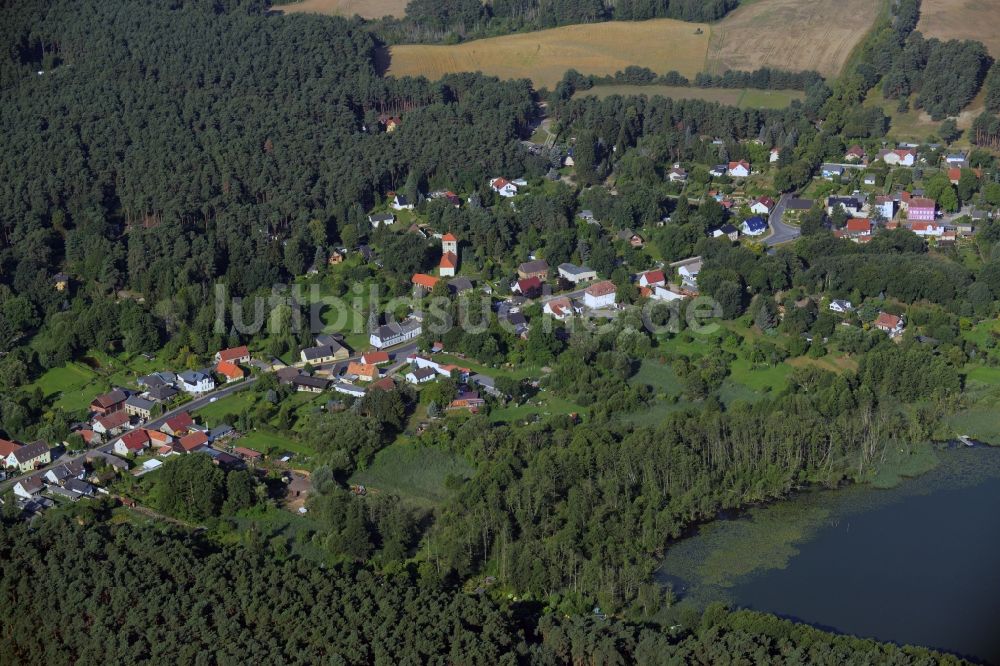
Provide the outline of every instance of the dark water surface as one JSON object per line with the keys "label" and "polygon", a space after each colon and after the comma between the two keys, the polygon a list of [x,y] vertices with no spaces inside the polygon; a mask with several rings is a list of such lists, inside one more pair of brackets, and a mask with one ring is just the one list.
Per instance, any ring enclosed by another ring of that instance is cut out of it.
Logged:
{"label": "dark water surface", "polygon": [[941,452],[941,466],[888,491],[867,487],[808,493],[788,501],[750,511],[739,519],[713,522],[670,549],[660,579],[680,586],[681,595],[700,602],[722,599],[741,607],[765,611],[831,630],[898,643],[924,645],[969,657],[974,660],[1000,663],[1000,449],[973,448]]}

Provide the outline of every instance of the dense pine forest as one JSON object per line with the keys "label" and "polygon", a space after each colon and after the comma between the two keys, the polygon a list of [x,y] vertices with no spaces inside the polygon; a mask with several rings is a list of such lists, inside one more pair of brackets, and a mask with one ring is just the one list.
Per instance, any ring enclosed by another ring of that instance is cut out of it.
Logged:
{"label": "dense pine forest", "polygon": [[500,605],[484,595],[444,592],[421,583],[405,572],[385,577],[351,565],[324,570],[306,562],[280,559],[263,547],[222,548],[195,535],[107,525],[100,508],[83,516],[43,522],[35,527],[6,526],[0,532],[0,596],[5,608],[16,609],[0,628],[0,660],[4,663],[222,663],[277,662],[293,664],[579,664],[670,663],[717,664],[739,654],[744,664],[848,663],[862,652],[871,662],[904,664],[961,663],[957,659],[920,648],[906,648],[828,633],[748,611],[730,613],[713,606],[702,616],[691,613],[685,626],[670,632],[621,621],[542,615],[530,604]]}

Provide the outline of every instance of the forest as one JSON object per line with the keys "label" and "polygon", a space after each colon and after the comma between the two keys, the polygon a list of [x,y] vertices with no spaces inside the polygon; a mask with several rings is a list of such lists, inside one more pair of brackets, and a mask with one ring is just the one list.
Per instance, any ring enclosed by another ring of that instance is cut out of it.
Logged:
{"label": "forest", "polygon": [[15,611],[0,627],[0,660],[4,663],[242,663],[257,662],[355,664],[365,663],[478,664],[680,663],[715,664],[737,654],[753,664],[845,663],[860,653],[880,663],[963,663],[958,659],[921,648],[903,647],[829,633],[750,611],[730,612],[719,606],[685,616],[683,626],[673,631],[619,620],[541,614],[537,605],[494,602],[489,595],[437,589],[409,570],[382,576],[364,567],[345,565],[324,570],[309,562],[280,556],[263,543],[224,548],[196,534],[112,524],[106,505],[91,505],[71,515],[48,518],[34,526],[6,524],[0,532],[0,603]]}

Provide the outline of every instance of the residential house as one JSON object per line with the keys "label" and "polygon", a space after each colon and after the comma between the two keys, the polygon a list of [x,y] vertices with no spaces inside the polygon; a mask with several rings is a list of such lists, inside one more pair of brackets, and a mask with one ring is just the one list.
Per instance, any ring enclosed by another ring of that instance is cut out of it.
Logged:
{"label": "residential house", "polygon": [[879,152],[878,159],[880,159],[888,165],[893,166],[899,166],[910,167],[914,166],[917,157],[916,150],[909,148],[904,149],[885,149]]}
{"label": "residential house", "polygon": [[181,390],[193,394],[204,393],[215,389],[215,380],[210,374],[202,371],[194,370],[190,370],[182,372],[178,376],[179,386]]}
{"label": "residential house", "polygon": [[245,447],[238,447],[233,447],[233,453],[244,461],[253,464],[257,464],[263,460],[263,453],[256,450]]}
{"label": "residential house", "polygon": [[244,370],[234,363],[224,361],[218,363],[215,368],[215,371],[225,379],[226,383],[229,383],[242,380],[245,376]]}
{"label": "residential house", "polygon": [[116,435],[123,431],[129,424],[130,420],[128,414],[123,410],[99,417],[93,422],[93,430],[102,435]]}
{"label": "residential house", "polygon": [[574,284],[591,281],[597,279],[596,271],[587,267],[575,265],[571,263],[563,263],[558,266],[558,273],[561,278]]}
{"label": "residential house", "polygon": [[332,346],[326,345],[306,348],[300,351],[300,359],[303,363],[307,363],[313,365],[320,365],[332,363],[338,360],[336,352]]}
{"label": "residential house", "polygon": [[810,199],[798,198],[790,198],[785,205],[785,214],[795,217],[799,217],[804,214],[810,211],[814,205],[814,201]]}
{"label": "residential house", "polygon": [[124,404],[127,397],[126,393],[119,389],[115,390],[97,397],[90,403],[90,411],[98,415],[103,415],[115,412],[124,408]]}
{"label": "residential house", "polygon": [[15,442],[1,438],[0,439],[0,470],[6,467],[16,467],[16,459],[13,455],[14,452],[22,446]]}
{"label": "residential house", "polygon": [[151,446],[151,441],[148,432],[144,429],[139,428],[126,433],[116,440],[113,445],[113,449],[114,453],[120,456],[138,455],[143,451]]}
{"label": "residential house", "polygon": [[175,437],[185,435],[194,425],[194,421],[188,412],[182,412],[166,420],[164,424],[160,427],[160,431]]}
{"label": "residential house", "polygon": [[683,300],[685,295],[674,291],[664,286],[658,286],[660,285],[654,287],[650,295],[651,300],[671,302],[670,301]]}
{"label": "residential house", "polygon": [[411,283],[415,286],[429,291],[433,289],[436,285],[438,281],[438,278],[427,274],[417,273],[411,277]]}
{"label": "residential house", "polygon": [[472,282],[468,277],[460,276],[448,281],[447,285],[450,293],[454,295],[473,290],[474,286]]}
{"label": "residential house", "polygon": [[14,485],[13,490],[15,495],[26,499],[30,499],[41,493],[44,487],[41,475],[34,475],[21,480]]}
{"label": "residential house", "polygon": [[597,222],[595,216],[591,210],[581,210],[577,215],[578,218],[589,224],[596,224]]}
{"label": "residential house", "polygon": [[574,314],[574,309],[571,301],[568,297],[562,296],[547,301],[543,306],[543,313],[547,314],[558,320],[564,320]]}
{"label": "residential house", "polygon": [[368,215],[368,220],[373,228],[378,228],[382,226],[394,224],[396,220],[395,215],[392,213],[384,212],[386,213],[375,213]]}
{"label": "residential house", "polygon": [[760,216],[754,216],[742,222],[740,229],[743,234],[749,236],[758,236],[764,234],[769,228],[766,220]]}
{"label": "residential house", "polygon": [[152,401],[141,397],[137,395],[132,395],[126,401],[124,410],[127,415],[137,417],[145,421],[151,418],[153,409],[156,404]]}
{"label": "residential house", "polygon": [[413,368],[406,374],[405,378],[408,383],[415,384],[420,384],[432,381],[436,378],[437,374],[433,368],[427,367],[422,368]]}
{"label": "residential house", "polygon": [[639,287],[651,288],[658,286],[664,286],[666,283],[666,278],[664,272],[661,270],[652,270],[641,274],[638,281]]}
{"label": "residential house", "polygon": [[513,331],[515,335],[523,337],[529,329],[528,321],[523,313],[518,309],[504,309],[498,313],[498,321],[503,325],[507,326],[509,330]]}
{"label": "residential house", "polygon": [[728,164],[714,165],[709,171],[710,175],[714,177],[721,177],[726,175],[728,171]]}
{"label": "residential house", "polygon": [[881,195],[876,197],[873,212],[878,211],[885,220],[891,220],[895,217],[897,204],[898,203],[895,198],[890,196]]}
{"label": "residential house", "polygon": [[342,344],[343,340],[343,336],[338,333],[331,334],[317,334],[314,339],[316,347],[330,347],[333,351],[334,361],[346,360],[350,355],[349,350]]}
{"label": "residential house", "polygon": [[941,237],[945,232],[945,228],[943,224],[937,224],[933,222],[912,222],[910,225],[910,230],[917,235],[923,237]]}
{"label": "residential house", "polygon": [[549,266],[545,260],[532,260],[519,265],[517,271],[518,277],[522,279],[535,278],[545,281],[548,279],[549,271]]}
{"label": "residential house", "polygon": [[749,176],[751,172],[751,167],[750,163],[744,160],[734,162],[729,162],[726,173],[729,176],[733,178],[745,178]]}
{"label": "residential house", "polygon": [[877,186],[878,179],[876,175],[872,173],[869,173],[864,176],[863,181],[864,186]]}
{"label": "residential house", "polygon": [[470,391],[466,391],[458,394],[454,400],[453,399],[446,409],[453,410],[465,409],[475,414],[481,406],[485,405],[485,400],[481,398],[478,392]]}
{"label": "residential house", "polygon": [[766,196],[762,196],[757,199],[754,202],[750,207],[751,212],[758,215],[770,215],[777,203],[770,197]]}
{"label": "residential house", "polygon": [[242,364],[246,364],[250,362],[251,358],[247,345],[238,347],[222,350],[215,354],[215,362],[229,362],[237,365]]}
{"label": "residential house", "polygon": [[361,363],[374,366],[382,365],[390,362],[390,356],[388,352],[382,351],[370,351],[361,355]]}
{"label": "residential house", "polygon": [[936,202],[931,199],[920,197],[910,198],[907,210],[907,218],[911,221],[928,221],[933,222],[936,218]]}
{"label": "residential house", "polygon": [[821,174],[824,179],[829,180],[839,179],[842,177],[845,170],[843,166],[826,163],[821,166]]}
{"label": "residential house", "polygon": [[70,477],[64,481],[63,488],[67,491],[79,497],[93,497],[96,493],[94,486],[80,478],[74,477]]}
{"label": "residential house", "polygon": [[390,203],[391,208],[396,211],[407,210],[413,210],[414,206],[405,196],[397,193],[393,193]]}
{"label": "residential house", "polygon": [[617,234],[617,239],[628,242],[632,247],[641,248],[644,243],[644,239],[638,234],[631,229],[627,228],[619,231]]}
{"label": "residential house", "polygon": [[150,400],[161,403],[169,401],[179,394],[178,390],[172,386],[167,385],[162,387],[152,388],[145,393],[144,395]]}
{"label": "residential house", "polygon": [[827,201],[827,214],[832,216],[838,208],[843,208],[846,213],[853,217],[859,217],[862,213],[863,203],[855,197],[830,196]]}
{"label": "residential house", "polygon": [[47,444],[41,440],[31,443],[17,448],[13,450],[9,457],[13,459],[13,464],[9,467],[14,467],[23,472],[27,472],[48,464],[51,462],[51,453]]}
{"label": "residential house", "polygon": [[76,461],[72,461],[52,468],[45,472],[43,478],[46,482],[56,484],[62,484],[71,479],[84,479],[86,472],[82,463]]}
{"label": "residential house", "polygon": [[337,381],[332,386],[334,391],[357,398],[365,397],[366,390],[362,387],[347,383],[348,382]]}
{"label": "residential house", "polygon": [[348,378],[352,376],[358,380],[369,382],[378,379],[380,372],[377,366],[354,362],[350,362],[345,373]]}
{"label": "residential house", "polygon": [[585,290],[583,298],[584,305],[591,309],[596,309],[614,306],[616,298],[616,286],[609,280],[605,280],[591,285]]}
{"label": "residential house", "polygon": [[180,447],[187,453],[192,453],[208,446],[208,434],[202,431],[194,431],[180,438],[179,443]]}
{"label": "residential house", "polygon": [[899,316],[881,312],[876,319],[874,323],[875,328],[881,331],[888,333],[891,337],[895,337],[901,334],[904,329],[904,324],[903,319]]}
{"label": "residential house", "polygon": [[491,179],[490,186],[493,191],[498,193],[500,196],[509,198],[517,195],[518,189],[516,185],[502,177]]}
{"label": "residential house", "polygon": [[712,235],[713,238],[727,237],[732,242],[738,241],[740,231],[735,227],[728,223],[721,226],[720,228],[713,230]]}
{"label": "residential house", "polygon": [[872,233],[872,224],[870,220],[866,218],[852,218],[847,221],[843,230],[847,236],[854,237]]}
{"label": "residential house", "polygon": [[702,266],[702,261],[697,259],[678,267],[678,273],[682,281],[682,285],[692,289],[697,289],[697,277]]}
{"label": "residential house", "polygon": [[537,277],[530,277],[517,280],[512,286],[512,292],[520,294],[528,298],[535,298],[541,295],[543,284],[542,280]]}
{"label": "residential house", "polygon": [[411,340],[420,336],[422,332],[422,327],[420,323],[412,319],[408,319],[401,322],[397,322],[393,321],[381,326],[370,334],[370,344],[377,349],[381,349],[399,344]]}
{"label": "residential house", "polygon": [[865,161],[867,156],[863,148],[858,145],[852,145],[846,152],[843,158],[845,162],[850,162],[852,163]]}
{"label": "residential house", "polygon": [[771,149],[769,156],[769,163],[774,163],[779,161],[781,153],[781,148],[776,147]]}
{"label": "residential house", "polygon": [[950,166],[961,167],[967,166],[967,161],[968,157],[966,153],[962,152],[952,154],[948,154],[945,159],[946,163]]}
{"label": "residential house", "polygon": [[678,182],[683,183],[687,181],[688,177],[688,172],[678,164],[674,164],[672,168],[667,172],[668,180],[671,182]]}

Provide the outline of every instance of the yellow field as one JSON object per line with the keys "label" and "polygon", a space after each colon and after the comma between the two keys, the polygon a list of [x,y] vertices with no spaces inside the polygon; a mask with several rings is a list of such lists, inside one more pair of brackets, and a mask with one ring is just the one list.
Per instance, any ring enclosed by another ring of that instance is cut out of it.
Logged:
{"label": "yellow field", "polygon": [[727,70],[754,70],[764,66],[788,70],[815,70],[826,76],[837,76],[854,48],[864,37],[878,16],[881,0],[758,0],[737,9],[713,27],[708,59],[710,73],[721,73]]}
{"label": "yellow field", "polygon": [[272,11],[288,14],[301,13],[313,13],[329,15],[350,16],[359,15],[367,19],[381,18],[385,16],[403,17],[408,0],[303,0],[302,2],[273,6]]}
{"label": "yellow field", "polygon": [[613,95],[629,96],[633,95],[660,96],[676,99],[698,99],[742,108],[773,109],[788,107],[792,100],[804,98],[803,92],[792,90],[768,90],[707,88],[655,85],[600,85],[588,90],[578,91],[575,96],[594,96],[604,98]]}
{"label": "yellow field", "polygon": [[994,0],[924,0],[921,4],[921,16],[917,29],[927,38],[935,37],[943,40],[952,39],[968,39],[982,42],[994,58],[1000,58],[1000,4]]}
{"label": "yellow field", "polygon": [[[757,0],[740,8],[716,24],[699,24],[663,19],[635,22],[614,22],[568,26],[547,30],[472,41],[456,45],[402,45],[391,47],[388,75],[422,75],[435,80],[448,72],[477,71],[506,78],[530,78],[537,87],[553,87],[571,67],[585,74],[607,75],[633,65],[644,66],[659,74],[675,70],[690,78],[702,70],[720,74],[728,69],[749,71],[766,66],[788,70],[816,70],[825,76],[837,76],[856,45],[862,40],[875,21],[883,0]],[[334,2],[338,0],[306,0],[306,2]]]}
{"label": "yellow field", "polygon": [[[645,66],[657,73],[675,70],[690,78],[704,69],[710,30],[708,25],[682,22],[669,19],[656,19],[642,22],[610,22],[569,26],[534,32],[472,41],[456,45],[399,45],[391,48],[388,74],[398,76],[425,76],[434,80],[449,72],[477,71],[507,79],[530,78],[537,87],[554,88],[567,70],[573,68],[585,74],[612,74],[631,65]],[[703,34],[694,34],[700,26]]]}

